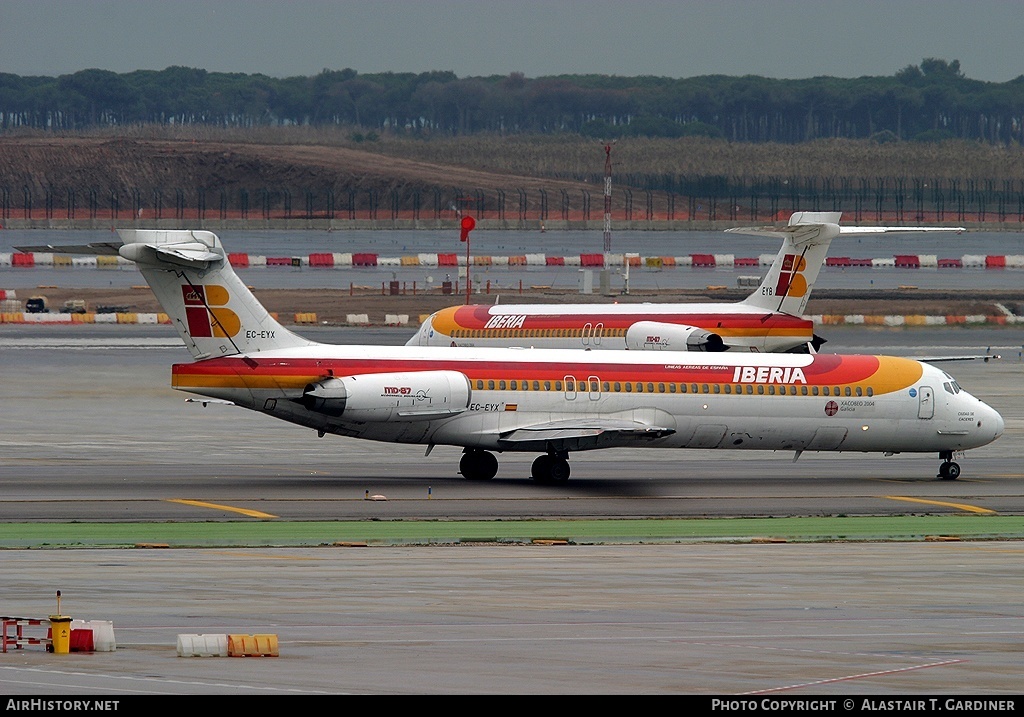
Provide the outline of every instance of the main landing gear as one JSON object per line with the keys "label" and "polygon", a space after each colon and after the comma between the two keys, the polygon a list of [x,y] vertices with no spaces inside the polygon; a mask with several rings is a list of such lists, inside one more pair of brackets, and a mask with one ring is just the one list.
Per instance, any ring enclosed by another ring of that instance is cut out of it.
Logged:
{"label": "main landing gear", "polygon": [[[485,450],[475,449],[465,449],[460,462],[460,474],[468,480],[490,480],[496,475],[498,468],[497,458],[491,453]],[[551,483],[568,481],[570,470],[567,452],[542,454],[532,464],[531,475],[532,479],[540,483]]]}
{"label": "main landing gear", "polygon": [[460,462],[460,473],[468,480],[490,480],[496,475],[498,468],[497,458],[490,452],[482,450],[472,450],[466,449]]}
{"label": "main landing gear", "polygon": [[955,480],[960,476],[961,470],[959,465],[951,459],[953,456],[952,451],[944,451],[939,453],[939,457],[943,462],[940,466],[937,477],[946,480]]}
{"label": "main landing gear", "polygon": [[563,482],[568,480],[570,473],[570,469],[567,452],[550,453],[539,456],[533,463],[531,473],[534,480],[541,483]]}

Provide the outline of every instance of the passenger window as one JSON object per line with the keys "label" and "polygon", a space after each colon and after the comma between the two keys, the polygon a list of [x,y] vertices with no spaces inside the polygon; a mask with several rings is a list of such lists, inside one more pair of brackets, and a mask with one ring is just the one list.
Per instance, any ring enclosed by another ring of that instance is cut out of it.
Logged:
{"label": "passenger window", "polygon": [[642,393],[644,388],[642,383],[638,382],[636,384],[636,389],[638,393]]}
{"label": "passenger window", "polygon": [[823,394],[823,395],[828,396],[830,395],[830,387],[826,386],[822,388]]}
{"label": "passenger window", "polygon": [[709,393],[709,385],[707,384],[702,384],[701,388],[701,392],[705,394]]}
{"label": "passenger window", "polygon": [[812,395],[814,396],[818,396],[819,394],[819,387],[817,386],[813,386],[812,389]]}
{"label": "passenger window", "polygon": [[495,384],[494,380],[488,380],[488,390],[494,390],[495,386]]}
{"label": "passenger window", "polygon": [[539,381],[534,380],[536,381],[533,381],[533,390],[536,391],[540,390],[540,385]]}
{"label": "passenger window", "polygon": [[632,383],[630,382],[625,382],[625,392],[630,393],[632,392]]}
{"label": "passenger window", "polygon": [[844,389],[844,395],[848,397],[852,395],[851,387],[847,386]]}
{"label": "passenger window", "polygon": [[873,388],[871,387],[867,387],[866,392],[867,390],[867,396],[869,397],[873,396]]}
{"label": "passenger window", "polygon": [[757,386],[757,391],[759,395],[763,395],[765,392],[765,388],[762,384]]}

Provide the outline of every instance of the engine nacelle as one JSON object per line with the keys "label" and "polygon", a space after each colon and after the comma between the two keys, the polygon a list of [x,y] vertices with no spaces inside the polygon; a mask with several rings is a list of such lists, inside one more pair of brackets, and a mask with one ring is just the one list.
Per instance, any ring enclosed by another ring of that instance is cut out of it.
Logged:
{"label": "engine nacelle", "polygon": [[470,404],[471,388],[468,378],[464,374],[454,371],[424,371],[353,375],[342,378],[330,377],[307,385],[299,403],[309,410],[352,421],[368,422],[429,420],[458,414],[466,410]]}
{"label": "engine nacelle", "polygon": [[685,351],[718,352],[729,350],[721,336],[701,328],[688,325],[649,321],[640,321],[631,325],[627,330],[625,337],[626,348],[632,350],[662,350]]}

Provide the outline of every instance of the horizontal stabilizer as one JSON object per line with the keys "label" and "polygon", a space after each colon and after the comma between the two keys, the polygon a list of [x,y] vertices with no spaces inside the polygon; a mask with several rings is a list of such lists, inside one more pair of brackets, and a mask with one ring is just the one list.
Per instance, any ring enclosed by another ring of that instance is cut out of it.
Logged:
{"label": "horizontal stabilizer", "polygon": [[963,233],[967,229],[963,227],[941,227],[909,226],[840,226],[840,234],[857,235],[865,235],[891,233],[913,233],[936,232],[947,232]]}
{"label": "horizontal stabilizer", "polygon": [[14,247],[17,251],[30,253],[32,252],[65,254],[114,256],[118,255],[122,242],[98,242],[81,245],[43,245]]}

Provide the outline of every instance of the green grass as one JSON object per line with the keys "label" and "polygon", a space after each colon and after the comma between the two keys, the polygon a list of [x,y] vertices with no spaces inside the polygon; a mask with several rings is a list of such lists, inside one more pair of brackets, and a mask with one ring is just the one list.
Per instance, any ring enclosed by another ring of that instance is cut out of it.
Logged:
{"label": "green grass", "polygon": [[973,516],[945,516],[849,517],[702,519],[590,520],[272,522],[268,521],[174,523],[0,523],[0,549],[147,548],[281,547],[333,545],[421,545],[483,543],[530,543],[536,541],[564,541],[571,544],[618,544],[641,543],[782,541],[793,542],[890,541],[1024,539],[1024,516]]}

